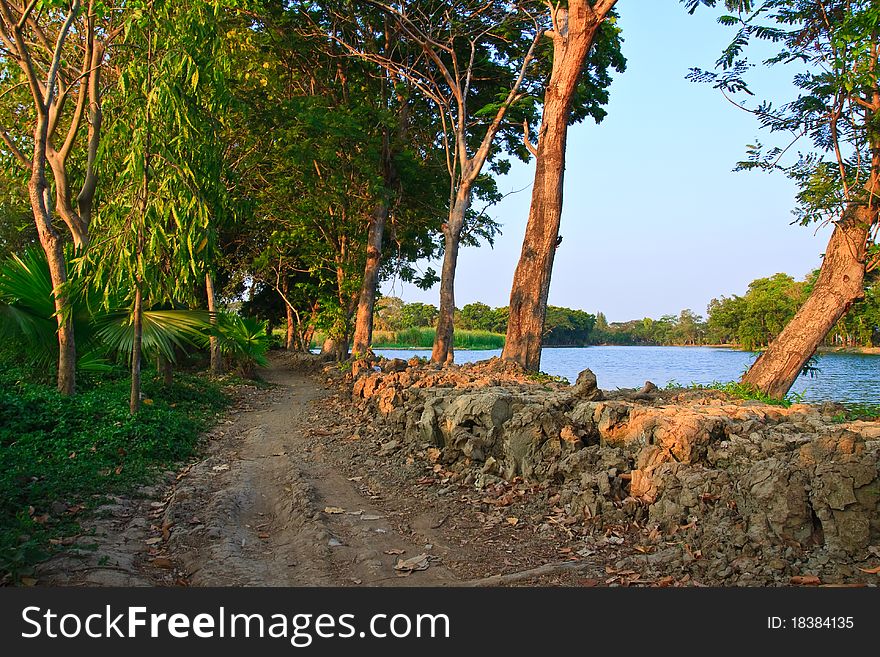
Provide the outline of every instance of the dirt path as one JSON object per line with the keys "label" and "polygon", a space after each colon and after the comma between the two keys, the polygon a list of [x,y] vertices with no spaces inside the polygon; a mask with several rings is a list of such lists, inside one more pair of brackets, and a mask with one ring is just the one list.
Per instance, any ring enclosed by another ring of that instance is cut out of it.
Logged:
{"label": "dirt path", "polygon": [[[579,557],[575,556],[587,544],[563,525],[547,523],[546,493],[518,483],[489,492],[449,485],[433,464],[391,458],[383,450],[395,442],[358,413],[343,393],[321,384],[321,376],[293,370],[281,355],[261,374],[273,387],[240,389],[228,419],[209,432],[201,459],[141,492],[142,496],[116,499],[87,524],[73,549],[44,563],[37,572],[40,585],[91,586],[448,586],[503,573],[515,573]],[[591,569],[523,580],[523,584],[584,584],[609,583],[607,566],[621,557],[618,547],[600,542],[589,549]],[[414,560],[420,566],[407,574],[394,568],[402,560]]]}
{"label": "dirt path", "polygon": [[193,586],[292,586],[413,584],[436,585],[452,581],[452,575],[441,563],[429,561],[429,569],[406,578],[398,577],[394,567],[398,559],[425,553],[425,547],[396,532],[383,512],[373,502],[371,491],[339,473],[324,457],[324,451],[312,436],[314,431],[306,412],[312,403],[329,394],[312,377],[277,364],[262,374],[274,387],[267,407],[241,413],[209,457],[194,466],[176,483],[161,524],[169,530],[168,550]]}

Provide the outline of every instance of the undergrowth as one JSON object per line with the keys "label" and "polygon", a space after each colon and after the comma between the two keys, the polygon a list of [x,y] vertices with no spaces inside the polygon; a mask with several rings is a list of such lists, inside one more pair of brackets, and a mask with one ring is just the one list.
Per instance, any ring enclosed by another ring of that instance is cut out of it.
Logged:
{"label": "undergrowth", "polygon": [[62,547],[62,539],[79,533],[79,519],[109,496],[126,493],[150,481],[156,473],[190,457],[195,451],[200,433],[209,427],[227,400],[219,382],[193,375],[175,373],[173,385],[165,387],[154,372],[145,371],[143,382],[144,406],[135,418],[128,413],[129,380],[124,369],[80,378],[77,396],[62,397],[51,384],[35,379],[27,367],[11,365],[0,371],[0,578],[7,582],[31,573],[35,564]]}

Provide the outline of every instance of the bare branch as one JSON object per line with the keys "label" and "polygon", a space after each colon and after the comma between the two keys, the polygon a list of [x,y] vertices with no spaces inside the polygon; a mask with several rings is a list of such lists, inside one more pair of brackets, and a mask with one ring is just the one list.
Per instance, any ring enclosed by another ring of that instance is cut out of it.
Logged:
{"label": "bare branch", "polygon": [[16,160],[18,160],[26,169],[31,170],[32,168],[32,163],[30,162],[4,129],[0,128],[0,137],[12,153]]}
{"label": "bare branch", "polygon": [[1,34],[9,50],[13,53],[26,77],[39,116],[43,116],[46,110],[44,106],[41,85],[35,72],[33,58],[20,30],[17,26],[17,22],[13,20],[9,3],[5,0],[0,0],[0,15],[12,31],[11,36],[0,29]]}
{"label": "bare branch", "polygon": [[538,157],[538,151],[536,146],[530,140],[530,132],[529,127],[528,120],[523,120],[524,138],[524,143],[529,152],[536,158]]}
{"label": "bare branch", "polygon": [[57,79],[62,57],[64,43],[72,25],[79,11],[80,5],[79,0],[75,0],[72,4],[67,17],[57,38],[49,72],[47,78],[44,102],[46,108],[51,107],[53,100],[54,90]]}
{"label": "bare branch", "polygon": [[25,24],[28,20],[30,16],[37,4],[38,0],[32,0],[27,7],[22,10],[21,16],[19,21],[16,26],[16,29],[21,30]]}

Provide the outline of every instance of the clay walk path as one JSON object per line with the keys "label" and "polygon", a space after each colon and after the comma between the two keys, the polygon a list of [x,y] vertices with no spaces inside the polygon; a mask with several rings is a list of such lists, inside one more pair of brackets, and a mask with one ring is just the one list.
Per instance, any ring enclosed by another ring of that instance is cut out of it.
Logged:
{"label": "clay walk path", "polygon": [[573,555],[582,547],[568,529],[538,532],[548,507],[522,491],[502,508],[486,504],[485,492],[462,489],[453,492],[430,478],[432,464],[390,459],[376,446],[390,440],[321,376],[292,368],[287,357],[279,354],[260,375],[271,385],[239,387],[230,415],[207,434],[201,457],[133,497],[117,498],[86,523],[74,546],[38,567],[38,585],[87,586],[402,586],[595,584],[608,582],[608,562],[620,558],[619,547],[604,555],[602,546],[588,550],[583,560]]}
{"label": "clay walk path", "polygon": [[[197,586],[322,586],[445,585],[456,580],[442,562],[442,549],[394,530],[385,512],[373,502],[378,497],[355,477],[344,476],[326,459],[314,436],[316,430],[307,411],[331,393],[313,375],[294,370],[277,358],[261,375],[272,387],[241,390],[230,417],[209,433],[203,458],[180,471],[167,473],[162,483],[142,490],[140,496],[115,499],[88,522],[73,548],[40,565],[37,575],[39,585],[114,586],[192,585]],[[404,569],[399,562],[415,561]]]}
{"label": "clay walk path", "polygon": [[[385,512],[376,506],[369,490],[339,472],[317,445],[307,409],[330,393],[312,377],[277,363],[262,374],[274,387],[269,406],[241,414],[220,448],[192,468],[176,485],[163,515],[163,526],[169,529],[168,549],[173,559],[178,562],[193,586],[310,586],[333,585],[441,585],[455,580],[435,551],[394,530]],[[399,561],[422,555],[418,567],[427,569],[403,578],[395,568]]]}

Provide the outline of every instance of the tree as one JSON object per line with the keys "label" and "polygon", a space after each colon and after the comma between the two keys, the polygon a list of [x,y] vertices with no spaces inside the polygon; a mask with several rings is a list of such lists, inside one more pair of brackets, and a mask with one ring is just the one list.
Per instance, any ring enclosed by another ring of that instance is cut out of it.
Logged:
{"label": "tree", "polygon": [[491,331],[495,318],[493,310],[487,305],[480,302],[465,305],[461,310],[458,324],[464,329]]}
{"label": "tree", "polygon": [[512,140],[515,125],[534,122],[534,91],[537,80],[528,75],[542,33],[533,16],[522,3],[502,0],[461,0],[454,2],[422,2],[386,3],[372,1],[357,3],[380,9],[396,27],[401,42],[409,44],[408,57],[402,60],[367,51],[337,35],[332,36],[353,54],[380,65],[397,80],[404,81],[425,98],[434,103],[439,113],[437,142],[443,143],[450,182],[447,219],[442,228],[444,248],[440,284],[440,303],[436,335],[432,351],[432,361],[440,364],[453,360],[454,302],[454,282],[459,250],[470,220],[474,220],[471,206],[475,190],[480,186],[484,166],[500,153],[496,138],[501,134],[509,150],[524,158],[523,147]]}
{"label": "tree", "polygon": [[[39,241],[46,255],[52,282],[57,325],[58,353],[57,385],[60,392],[69,396],[75,392],[76,356],[75,334],[70,316],[67,283],[68,275],[63,250],[65,241],[54,225],[55,215],[62,219],[75,246],[82,249],[88,242],[93,202],[98,180],[95,165],[102,121],[101,75],[106,47],[119,32],[119,28],[100,24],[103,18],[96,13],[103,5],[92,0],[84,7],[81,2],[48,3],[0,0],[0,82],[5,87],[0,98],[17,91],[6,98],[0,122],[10,118],[21,128],[20,134],[10,133],[5,125],[0,125],[0,138],[5,148],[29,174],[27,190]],[[82,125],[87,122],[88,130],[81,186],[74,206],[71,156],[79,141]]]}
{"label": "tree", "polygon": [[439,224],[437,210],[446,191],[441,178],[441,152],[420,99],[411,97],[405,85],[387,80],[387,71],[357,57],[344,56],[332,35],[348,38],[393,54],[397,47],[375,10],[364,14],[338,10],[336,2],[264,6],[254,19],[247,13],[229,27],[229,45],[235,65],[237,107],[226,139],[235,171],[236,195],[249,210],[243,220],[224,229],[221,239],[227,253],[225,265],[230,282],[250,278],[273,289],[286,306],[289,327],[295,325],[301,347],[317,327],[328,335],[327,350],[338,359],[347,358],[353,329],[357,353],[370,338],[376,283],[392,273],[404,280],[420,282],[410,263],[435,251],[431,233]]}
{"label": "tree", "polygon": [[730,297],[722,296],[716,299],[712,299],[708,305],[707,312],[707,337],[710,343],[715,345],[739,343],[739,329],[746,302],[742,297],[734,295]]}
{"label": "tree", "polygon": [[183,5],[164,0],[147,0],[129,5],[123,48],[118,56],[119,87],[108,132],[116,142],[127,144],[127,156],[118,163],[104,210],[96,218],[109,238],[91,248],[88,256],[94,264],[95,283],[103,286],[109,299],[113,290],[130,290],[131,360],[131,414],[140,410],[140,379],[143,344],[144,312],[149,308],[192,301],[195,289],[203,283],[215,233],[211,224],[224,212],[226,200],[221,178],[223,168],[218,138],[220,127],[217,117],[225,105],[224,61],[217,56],[219,46],[218,15],[223,5],[207,0],[194,0]]}
{"label": "tree", "polygon": [[[510,315],[503,357],[533,371],[540,369],[542,339],[553,264],[561,219],[567,133],[569,124],[589,113],[598,121],[604,116],[598,105],[607,100],[606,87],[610,84],[609,67],[623,71],[624,61],[619,51],[618,29],[607,21],[617,0],[570,0],[566,3],[548,3],[552,28],[544,33],[553,41],[552,69],[544,96],[543,112],[537,147],[529,145],[536,158],[536,170],[528,221],[520,258],[514,276],[510,299]],[[589,109],[572,114],[572,106],[576,98]],[[588,55],[598,38],[599,44],[590,62]]]}
{"label": "tree", "polygon": [[[802,93],[796,100],[776,108],[767,101],[751,110],[768,131],[793,136],[787,143],[766,150],[759,143],[750,148],[749,157],[738,168],[783,172],[799,186],[797,215],[802,223],[833,222],[834,229],[809,298],[743,377],[742,382],[776,398],[784,396],[824,338],[852,305],[864,296],[864,275],[880,264],[871,233],[878,222],[880,171],[880,88],[878,84],[878,53],[880,49],[880,5],[870,0],[726,0],[724,4],[731,13],[718,20],[737,29],[736,35],[717,63],[719,74],[695,70],[691,78],[711,83],[725,94],[750,93],[745,77],[750,65],[743,52],[753,38],[779,44],[779,53],[765,61],[765,65],[795,63],[799,68],[793,80]],[[810,140],[812,148],[788,162],[785,157],[799,140]],[[715,0],[686,0],[691,12],[700,4],[715,6]]]}

